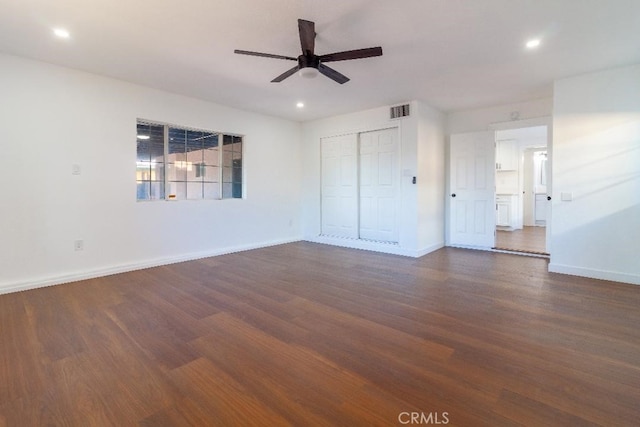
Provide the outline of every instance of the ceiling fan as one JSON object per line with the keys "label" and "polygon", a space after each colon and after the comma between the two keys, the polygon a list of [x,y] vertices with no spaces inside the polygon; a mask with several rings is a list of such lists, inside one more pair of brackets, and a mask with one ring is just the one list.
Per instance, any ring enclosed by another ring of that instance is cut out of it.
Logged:
{"label": "ceiling fan", "polygon": [[239,54],[257,56],[271,58],[297,61],[298,65],[292,68],[275,78],[270,82],[280,82],[299,71],[303,77],[315,77],[318,72],[341,84],[347,83],[350,79],[337,71],[323,64],[329,62],[373,57],[382,55],[382,47],[375,47],[339,52],[322,55],[315,55],[314,51],[316,34],[314,22],[301,19],[298,19],[298,25],[302,54],[296,58],[287,56],[256,52],[234,49],[234,53]]}

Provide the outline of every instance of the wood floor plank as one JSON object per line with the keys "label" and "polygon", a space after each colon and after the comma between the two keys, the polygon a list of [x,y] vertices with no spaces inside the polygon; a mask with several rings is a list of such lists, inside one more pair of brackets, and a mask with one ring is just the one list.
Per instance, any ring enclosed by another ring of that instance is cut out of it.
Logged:
{"label": "wood floor plank", "polygon": [[214,425],[229,426],[262,426],[267,419],[270,426],[290,425],[287,421],[257,399],[239,383],[207,359],[202,358],[174,370],[170,373],[170,377],[175,381],[184,393],[205,407],[213,417],[209,419]]}
{"label": "wood floor plank", "polygon": [[0,427],[63,426],[211,426],[248,425],[343,426],[399,425],[401,413],[447,414],[449,426],[557,425],[637,425],[640,417],[640,287],[547,272],[547,259],[447,248],[417,259],[299,242],[0,296]]}

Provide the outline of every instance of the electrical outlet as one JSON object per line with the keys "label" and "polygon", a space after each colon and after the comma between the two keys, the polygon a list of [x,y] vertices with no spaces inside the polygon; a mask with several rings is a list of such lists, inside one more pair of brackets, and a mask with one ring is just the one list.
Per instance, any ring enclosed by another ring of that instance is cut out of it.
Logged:
{"label": "electrical outlet", "polygon": [[74,243],[74,247],[75,251],[83,251],[84,247],[84,243],[83,240],[75,240]]}
{"label": "electrical outlet", "polygon": [[81,173],[81,166],[78,164],[73,164],[72,167],[72,175],[80,175]]}

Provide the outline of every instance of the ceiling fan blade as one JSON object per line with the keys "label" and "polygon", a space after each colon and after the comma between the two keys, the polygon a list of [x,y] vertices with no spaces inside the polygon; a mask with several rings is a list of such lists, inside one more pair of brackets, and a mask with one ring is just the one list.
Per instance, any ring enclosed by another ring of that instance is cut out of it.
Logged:
{"label": "ceiling fan blade", "polygon": [[343,84],[350,80],[350,79],[337,71],[321,63],[318,67],[318,71],[324,75],[330,78],[338,83]]}
{"label": "ceiling fan blade", "polygon": [[332,53],[324,55],[319,56],[320,62],[327,62],[357,59],[379,56],[383,55],[382,54],[382,47],[373,47],[371,48],[367,48],[347,51]]}
{"label": "ceiling fan blade", "polygon": [[299,70],[299,66],[295,66],[272,80],[271,82],[280,82],[287,78],[288,77],[294,74]]}
{"label": "ceiling fan blade", "polygon": [[255,56],[271,58],[279,59],[292,60],[297,61],[297,58],[290,57],[286,56],[272,54],[256,52],[241,50],[236,49],[233,53],[239,54]]}
{"label": "ceiling fan blade", "polygon": [[298,19],[298,23],[301,46],[303,54],[309,56],[314,54],[315,42],[315,26],[314,22],[301,19]]}

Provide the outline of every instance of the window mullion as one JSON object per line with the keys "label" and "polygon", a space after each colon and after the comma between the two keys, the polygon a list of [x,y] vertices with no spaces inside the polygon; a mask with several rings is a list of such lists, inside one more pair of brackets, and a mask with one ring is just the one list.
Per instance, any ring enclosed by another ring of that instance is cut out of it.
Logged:
{"label": "window mullion", "polygon": [[224,140],[224,135],[220,133],[218,136],[218,177],[219,195],[219,199],[222,200],[223,198],[223,181],[222,179],[223,175],[222,170],[223,172],[223,162]]}
{"label": "window mullion", "polygon": [[169,153],[169,146],[168,148],[169,140],[169,128],[167,124],[163,126],[164,157],[164,161],[163,165],[164,171],[163,176],[164,174],[164,199],[168,201],[168,177],[169,173],[168,169]]}

